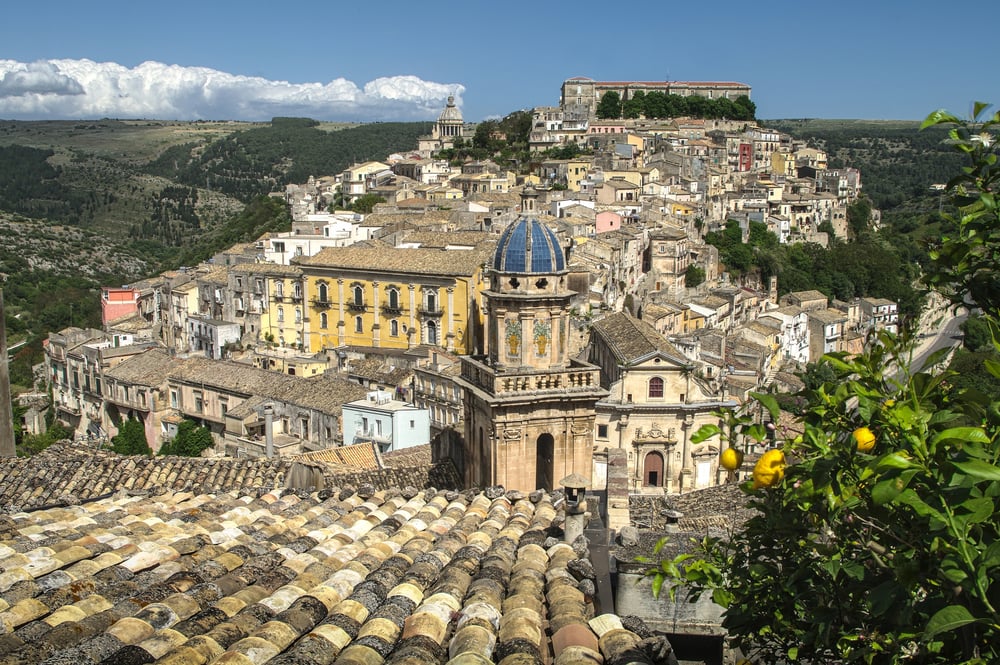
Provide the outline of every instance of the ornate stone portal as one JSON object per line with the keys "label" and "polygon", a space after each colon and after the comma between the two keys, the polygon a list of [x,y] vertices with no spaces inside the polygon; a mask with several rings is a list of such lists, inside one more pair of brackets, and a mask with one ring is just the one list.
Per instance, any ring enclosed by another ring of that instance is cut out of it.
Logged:
{"label": "ornate stone portal", "polygon": [[570,299],[575,294],[566,287],[568,271],[563,251],[554,233],[535,218],[522,217],[503,232],[491,265],[490,287],[484,294],[488,315],[485,358],[463,358],[461,384],[465,393],[465,481],[468,486],[502,485],[508,488],[528,491],[540,488],[553,490],[558,479],[576,472],[591,479],[595,403],[608,393],[601,388],[598,367],[569,358],[566,333]]}

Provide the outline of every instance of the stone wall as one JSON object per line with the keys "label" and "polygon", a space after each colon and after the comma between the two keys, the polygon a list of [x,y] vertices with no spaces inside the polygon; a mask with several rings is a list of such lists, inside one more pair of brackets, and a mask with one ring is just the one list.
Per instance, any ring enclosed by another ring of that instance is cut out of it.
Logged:
{"label": "stone wall", "polygon": [[628,479],[628,464],[626,451],[618,448],[609,448],[607,452],[607,528],[615,533],[630,523]]}

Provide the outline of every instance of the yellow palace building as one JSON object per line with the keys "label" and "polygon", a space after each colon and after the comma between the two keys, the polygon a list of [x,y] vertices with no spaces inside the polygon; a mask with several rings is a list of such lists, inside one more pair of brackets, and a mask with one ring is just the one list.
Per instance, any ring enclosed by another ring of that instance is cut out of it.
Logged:
{"label": "yellow palace building", "polygon": [[483,270],[496,245],[486,241],[473,248],[413,248],[382,246],[327,247],[314,256],[297,258],[294,264],[302,270],[302,349],[311,353],[344,346],[380,348],[405,350],[420,345],[438,347],[457,354],[476,353],[482,346],[483,314],[482,310]]}

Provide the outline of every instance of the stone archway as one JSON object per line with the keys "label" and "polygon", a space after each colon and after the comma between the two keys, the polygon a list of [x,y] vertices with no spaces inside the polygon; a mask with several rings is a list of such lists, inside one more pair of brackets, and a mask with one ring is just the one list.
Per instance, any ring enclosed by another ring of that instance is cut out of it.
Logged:
{"label": "stone archway", "polygon": [[536,458],[535,481],[536,488],[548,491],[553,490],[554,446],[554,439],[552,435],[548,433],[544,433],[537,438],[536,445]]}
{"label": "stone archway", "polygon": [[664,482],[664,457],[658,452],[654,451],[648,453],[645,457],[643,463],[643,486],[650,487],[662,487]]}

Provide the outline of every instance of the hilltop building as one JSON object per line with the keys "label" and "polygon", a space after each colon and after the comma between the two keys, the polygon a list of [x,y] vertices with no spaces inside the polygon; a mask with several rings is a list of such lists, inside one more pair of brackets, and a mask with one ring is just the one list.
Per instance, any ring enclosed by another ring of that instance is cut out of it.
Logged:
{"label": "hilltop building", "polygon": [[561,89],[560,106],[564,111],[580,109],[585,110],[590,117],[595,116],[597,106],[604,94],[608,92],[617,92],[623,101],[630,99],[633,94],[640,91],[646,93],[657,91],[670,95],[692,96],[697,95],[711,99],[726,98],[734,100],[742,96],[750,97],[751,86],[736,82],[674,81],[598,81],[585,77],[573,77],[563,82]]}
{"label": "hilltop building", "polygon": [[433,127],[431,135],[418,138],[418,152],[423,156],[429,157],[434,153],[447,149],[454,148],[456,139],[471,140],[473,133],[472,127],[465,123],[460,109],[456,106],[454,96],[449,96],[446,107],[442,111]]}

